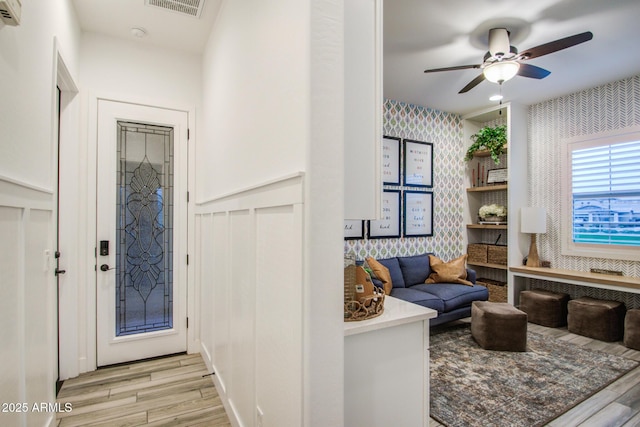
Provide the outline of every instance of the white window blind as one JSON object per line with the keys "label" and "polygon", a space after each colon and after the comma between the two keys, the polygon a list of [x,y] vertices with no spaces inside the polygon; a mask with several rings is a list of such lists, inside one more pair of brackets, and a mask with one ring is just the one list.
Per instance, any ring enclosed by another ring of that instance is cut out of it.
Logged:
{"label": "white window blind", "polygon": [[640,246],[640,141],[634,141],[572,150],[571,155],[573,212],[573,242],[578,243],[589,243],[617,245]]}

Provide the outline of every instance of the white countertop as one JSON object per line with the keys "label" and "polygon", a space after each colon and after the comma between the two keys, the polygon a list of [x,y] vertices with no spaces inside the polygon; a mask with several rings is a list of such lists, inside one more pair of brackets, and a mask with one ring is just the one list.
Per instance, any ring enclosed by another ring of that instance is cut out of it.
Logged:
{"label": "white countertop", "polygon": [[371,319],[360,321],[344,322],[344,335],[348,336],[399,325],[428,319],[437,317],[437,311],[435,310],[401,300],[390,296],[385,296],[384,311],[382,315]]}

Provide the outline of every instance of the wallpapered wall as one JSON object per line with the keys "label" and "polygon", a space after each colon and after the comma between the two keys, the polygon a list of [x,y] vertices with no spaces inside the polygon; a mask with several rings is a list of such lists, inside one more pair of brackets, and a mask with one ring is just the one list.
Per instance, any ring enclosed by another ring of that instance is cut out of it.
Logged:
{"label": "wallpapered wall", "polygon": [[[561,144],[564,139],[610,131],[640,125],[640,76],[633,77],[537,104],[530,107],[528,117],[529,144],[528,150],[529,194],[530,206],[541,206],[547,208],[547,233],[538,236],[538,248],[541,258],[551,262],[552,267],[586,271],[593,267],[620,271],[629,276],[640,277],[640,253],[637,261],[624,261],[561,255],[560,215]],[[569,287],[549,282],[535,281],[536,286],[559,290],[570,291],[573,297],[584,295],[609,299],[624,300],[628,306],[640,307],[640,298],[627,293],[617,294],[613,292],[580,287]]]}
{"label": "wallpapered wall", "polygon": [[[465,165],[463,160],[464,150],[462,121],[461,116],[391,100],[384,100],[384,135],[433,143],[433,188],[424,191],[433,192],[433,236],[387,239],[346,240],[344,246],[345,254],[353,252],[359,261],[368,256],[379,258],[421,254],[431,251],[446,261],[462,255],[465,251],[462,243],[463,235],[463,206]],[[406,189],[415,190],[415,188],[385,185],[384,189]]]}

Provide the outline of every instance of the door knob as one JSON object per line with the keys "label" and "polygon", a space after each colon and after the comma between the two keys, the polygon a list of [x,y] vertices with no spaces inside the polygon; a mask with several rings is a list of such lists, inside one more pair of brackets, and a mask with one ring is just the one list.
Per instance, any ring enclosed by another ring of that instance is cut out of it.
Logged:
{"label": "door knob", "polygon": [[105,272],[112,269],[114,268],[110,268],[108,264],[103,264],[100,266],[100,270]]}
{"label": "door knob", "polygon": [[66,270],[62,269],[62,270],[56,267],[54,271],[54,274],[57,276],[63,274],[67,273],[66,272]]}

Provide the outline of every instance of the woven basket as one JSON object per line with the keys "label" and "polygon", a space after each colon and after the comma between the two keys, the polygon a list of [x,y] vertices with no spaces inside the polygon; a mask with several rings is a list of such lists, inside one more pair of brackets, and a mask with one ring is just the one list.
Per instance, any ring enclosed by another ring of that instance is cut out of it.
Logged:
{"label": "woven basket", "polygon": [[488,263],[504,265],[507,265],[507,246],[497,245],[488,245],[487,256]]}
{"label": "woven basket", "polygon": [[507,302],[508,300],[507,289],[508,291],[507,283],[485,278],[479,278],[476,280],[476,284],[481,285],[487,287],[489,294],[489,302]]}
{"label": "woven basket", "polygon": [[468,262],[487,263],[487,244],[469,244],[467,252],[468,256],[467,260]]}

